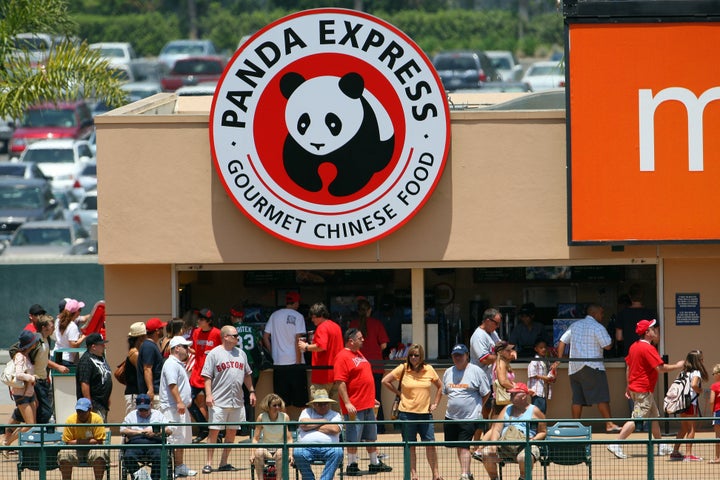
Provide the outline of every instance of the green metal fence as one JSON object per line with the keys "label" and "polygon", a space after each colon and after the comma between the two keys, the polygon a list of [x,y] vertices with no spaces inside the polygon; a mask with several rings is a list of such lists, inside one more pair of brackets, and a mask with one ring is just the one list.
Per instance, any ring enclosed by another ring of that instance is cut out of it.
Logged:
{"label": "green metal fence", "polygon": [[[605,419],[583,419],[582,424],[593,429],[591,437],[553,438],[552,426],[568,419],[550,419],[546,422],[550,436],[549,440],[539,441],[525,440],[517,442],[472,442],[471,447],[493,451],[485,447],[519,445],[522,451],[528,452],[537,445],[540,457],[533,464],[530,455],[525,455],[526,479],[625,479],[629,480],[690,479],[701,480],[720,477],[720,465],[708,462],[716,457],[716,448],[720,448],[720,439],[716,439],[710,425],[712,418],[698,418],[697,423],[702,427],[692,440],[676,440],[674,433],[678,430],[680,419],[662,419],[670,432],[655,440],[649,431],[637,431],[624,441],[617,441],[617,434],[604,433]],[[434,422],[436,442],[403,442],[400,431],[411,422],[384,421],[388,433],[380,435],[375,443],[385,463],[393,467],[391,472],[377,474],[378,480],[434,480],[426,458],[426,447],[435,446],[441,475],[444,480],[460,479],[462,473],[458,450],[467,446],[460,442],[444,442],[443,425],[449,421]],[[62,476],[58,466],[58,453],[69,446],[56,442],[59,436],[38,428],[32,430],[34,441],[0,448],[0,479],[60,480]],[[238,436],[233,444],[205,444],[170,445],[165,438],[162,444],[142,446],[161,450],[160,479],[168,480],[172,477],[172,451],[176,448],[184,448],[185,464],[199,472],[205,464],[208,448],[214,448],[213,467],[217,469],[221,448],[231,448],[230,461],[239,470],[232,472],[213,471],[209,476],[198,472],[198,477],[214,480],[263,478],[263,472],[253,472],[250,463],[251,452],[260,445],[251,443],[250,437]],[[109,444],[94,446],[73,446],[69,448],[84,451],[107,449],[110,462],[95,472],[88,466],[74,467],[71,479],[101,480],[94,474],[101,472],[106,479],[122,479],[122,452],[137,445],[122,444],[120,434],[112,434]],[[279,449],[283,452],[282,480],[301,478],[289,462],[289,453],[293,447],[314,445],[296,443],[290,438],[284,443],[262,445]],[[683,454],[691,443],[693,455],[704,460],[685,460],[657,452],[664,444],[670,448],[678,443]],[[368,475],[369,457],[364,448],[369,444],[342,442],[341,447],[359,446],[361,476]],[[472,459],[469,464],[473,479],[490,478],[482,461]],[[519,466],[511,461],[504,461],[501,466],[502,478],[515,479],[519,477]],[[619,459],[606,448],[614,444],[620,444],[627,458]],[[412,450],[415,450],[417,471],[415,476],[411,475]],[[312,467],[316,478],[320,479],[322,464]],[[120,424],[106,424],[109,430],[117,432]],[[489,428],[493,421],[477,422],[483,428]],[[293,431],[298,424],[292,422],[287,425]],[[337,470],[333,478],[341,478],[341,472]],[[619,424],[627,419],[615,419]],[[233,424],[238,430],[241,424]]]}

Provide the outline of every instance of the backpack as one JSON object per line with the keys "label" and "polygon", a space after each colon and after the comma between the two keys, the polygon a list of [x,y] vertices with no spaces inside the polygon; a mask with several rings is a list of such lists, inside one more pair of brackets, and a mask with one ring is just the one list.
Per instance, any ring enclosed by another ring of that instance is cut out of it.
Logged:
{"label": "backpack", "polygon": [[691,405],[693,400],[692,382],[691,381],[688,372],[682,371],[670,386],[664,399],[664,409],[666,413],[670,414],[685,413]]}
{"label": "backpack", "polygon": [[15,375],[15,367],[14,360],[12,356],[1,373],[0,371],[0,379],[3,383],[12,388],[23,388],[26,382],[22,381],[16,380]]}

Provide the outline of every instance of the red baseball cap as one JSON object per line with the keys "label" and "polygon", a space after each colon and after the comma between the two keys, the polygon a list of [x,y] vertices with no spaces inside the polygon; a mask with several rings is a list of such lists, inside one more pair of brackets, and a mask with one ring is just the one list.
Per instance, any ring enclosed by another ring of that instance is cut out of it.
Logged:
{"label": "red baseball cap", "polygon": [[297,292],[291,291],[286,294],[286,302],[287,304],[298,303],[300,300],[300,294]]}
{"label": "red baseball cap", "polygon": [[162,321],[158,318],[151,318],[145,322],[145,325],[147,332],[152,332],[160,329],[165,327],[168,323]]}
{"label": "red baseball cap", "polygon": [[656,319],[652,319],[654,320],[641,320],[637,323],[635,331],[639,336],[643,336],[650,328],[656,325]]}

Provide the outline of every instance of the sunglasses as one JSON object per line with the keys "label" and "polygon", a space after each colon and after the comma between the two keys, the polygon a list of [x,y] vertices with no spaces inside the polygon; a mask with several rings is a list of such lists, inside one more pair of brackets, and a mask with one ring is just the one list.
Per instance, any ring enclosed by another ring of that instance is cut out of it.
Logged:
{"label": "sunglasses", "polygon": [[228,334],[225,336],[230,337],[239,338],[239,334]]}
{"label": "sunglasses", "polygon": [[421,356],[418,354],[409,354],[409,357],[415,357],[419,358]]}
{"label": "sunglasses", "polygon": [[272,404],[271,407],[277,408],[281,408],[283,406],[280,404]]}

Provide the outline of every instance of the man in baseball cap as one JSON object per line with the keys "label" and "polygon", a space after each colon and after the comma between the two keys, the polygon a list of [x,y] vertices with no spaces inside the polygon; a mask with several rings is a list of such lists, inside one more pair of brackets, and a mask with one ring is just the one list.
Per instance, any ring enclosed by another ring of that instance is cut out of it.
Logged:
{"label": "man in baseball cap", "polygon": [[37,304],[33,304],[29,309],[28,313],[28,317],[29,321],[23,329],[36,333],[40,332],[39,325],[39,318],[47,313],[45,309],[41,305]]}
{"label": "man in baseball cap", "polygon": [[138,385],[139,393],[146,393],[151,399],[153,408],[158,409],[160,408],[159,398],[158,393],[160,389],[160,382],[163,363],[164,359],[159,347],[159,342],[163,335],[163,330],[167,323],[158,318],[150,318],[145,323],[147,333],[147,337],[142,343],[139,349],[137,365],[138,373]]}
{"label": "man in baseball cap", "polygon": [[92,333],[86,337],[85,342],[87,349],[80,359],[77,367],[76,384],[78,395],[84,397],[92,402],[93,411],[101,416],[103,421],[107,421],[107,414],[109,410],[109,401],[112,390],[112,372],[105,358],[105,346],[107,342],[99,333]]}
{"label": "man in baseball cap", "polygon": [[[62,441],[67,444],[101,445],[105,443],[106,435],[102,417],[97,413],[92,411],[92,402],[87,398],[79,398],[75,406],[75,412],[62,422],[67,425],[63,430]],[[72,478],[73,467],[81,462],[93,466],[94,480],[102,480],[105,472],[106,466],[110,460],[108,451],[104,449],[92,448],[83,450],[65,449],[58,451],[57,459],[61,475],[63,480]]]}

